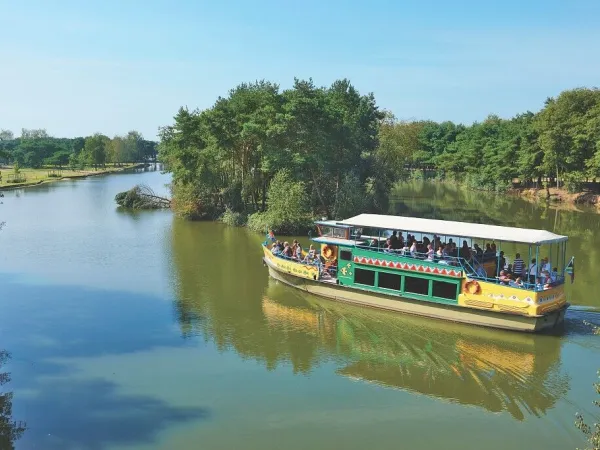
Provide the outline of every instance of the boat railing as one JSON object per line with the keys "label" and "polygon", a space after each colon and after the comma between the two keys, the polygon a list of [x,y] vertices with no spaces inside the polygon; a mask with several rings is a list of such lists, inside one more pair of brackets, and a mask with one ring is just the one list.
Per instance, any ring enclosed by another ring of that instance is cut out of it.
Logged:
{"label": "boat railing", "polygon": [[[449,256],[439,256],[434,254],[433,258],[429,257],[427,253],[417,252],[411,252],[404,249],[390,250],[392,249],[384,249],[371,246],[358,246],[358,248],[372,252],[381,254],[399,256],[429,262],[457,267],[461,267],[465,272],[469,278],[528,290],[537,291],[547,290],[542,286],[535,283],[530,283],[527,275],[523,276],[524,282],[520,285],[513,282],[508,284],[501,282],[498,276],[490,277],[484,268],[483,263],[496,260],[498,257],[474,257],[469,260],[461,257]],[[562,285],[566,278],[557,274],[552,286]]]}

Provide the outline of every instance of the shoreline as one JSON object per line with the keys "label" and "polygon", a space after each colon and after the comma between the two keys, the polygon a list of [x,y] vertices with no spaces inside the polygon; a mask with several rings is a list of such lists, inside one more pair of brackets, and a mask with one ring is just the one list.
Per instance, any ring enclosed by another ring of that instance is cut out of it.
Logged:
{"label": "shoreline", "polygon": [[130,166],[108,169],[95,172],[84,173],[40,180],[34,182],[16,183],[13,185],[8,185],[0,186],[0,191],[6,191],[38,186],[43,184],[52,183],[60,181],[73,180],[97,176],[124,172],[130,170],[144,167],[149,163],[136,163]]}
{"label": "shoreline", "polygon": [[547,190],[544,188],[512,188],[506,192],[511,195],[533,203],[544,203],[553,207],[559,207],[576,210],[579,207],[595,208],[600,214],[600,194],[596,194],[592,192],[581,192],[571,193],[562,188],[550,188]]}

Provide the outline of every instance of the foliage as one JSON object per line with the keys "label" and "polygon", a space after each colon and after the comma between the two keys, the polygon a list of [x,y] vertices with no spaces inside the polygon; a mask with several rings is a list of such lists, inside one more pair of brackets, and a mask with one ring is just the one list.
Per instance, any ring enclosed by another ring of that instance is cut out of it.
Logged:
{"label": "foliage", "polygon": [[383,114],[378,110],[372,95],[360,95],[348,80],[339,80],[327,88],[314,86],[314,82],[296,79],[293,88],[281,92],[276,84],[263,81],[242,84],[231,90],[226,98],[220,97],[210,109],[192,111],[182,108],[178,111],[173,125],[162,128],[160,132],[159,156],[173,176],[175,203],[192,204],[193,191],[199,204],[201,217],[220,216],[228,209],[243,215],[254,211],[249,224],[254,228],[263,228],[257,224],[266,219],[274,219],[284,228],[303,228],[305,220],[304,207],[298,219],[298,227],[291,225],[291,217],[280,208],[274,216],[264,215],[269,207],[267,198],[274,175],[285,169],[286,183],[295,190],[301,184],[306,197],[303,204],[311,215],[334,216],[340,208],[336,201],[347,201],[345,194],[340,197],[346,174],[352,172],[355,182],[362,192],[369,177],[380,177],[373,170],[375,162],[374,154],[378,143],[378,131]]}
{"label": "foliage", "polygon": [[[101,138],[103,145],[99,144],[98,134],[86,138],[78,137],[72,139],[51,137],[45,130],[23,129],[20,137],[15,137],[11,130],[0,130],[0,159],[14,164],[19,163],[22,167],[39,168],[43,166],[53,166],[59,168],[68,165],[73,169],[81,169],[90,164],[96,166],[111,163],[119,164],[155,160],[157,156],[157,142],[144,140],[138,131],[130,131],[126,136],[116,136],[111,139],[105,136]],[[85,147],[85,141],[89,143],[86,151]]]}
{"label": "foliage", "polygon": [[266,211],[255,213],[249,217],[248,224],[251,229],[260,232],[270,229],[279,234],[297,234],[307,230],[312,226],[312,217],[308,203],[305,186],[303,182],[295,181],[290,171],[285,168],[276,174],[270,184],[267,197],[267,207]]}
{"label": "foliage", "polygon": [[[588,450],[600,450],[600,423],[595,423],[592,425],[587,424],[584,420],[582,415],[577,412],[575,425],[585,436],[591,446]],[[594,383],[594,388],[596,393],[600,395],[600,383]],[[600,401],[595,399],[594,404],[600,408]],[[600,379],[600,370],[598,373]]]}
{"label": "foliage", "polygon": [[152,209],[167,208],[171,205],[169,199],[163,197],[157,196],[153,190],[148,185],[137,185],[127,191],[119,193],[115,196],[115,201],[122,207],[132,209]]}
{"label": "foliage", "polygon": [[246,215],[242,213],[234,211],[228,207],[227,207],[220,220],[224,223],[231,226],[244,226],[247,222],[248,219]]}
{"label": "foliage", "polygon": [[[504,191],[512,186],[513,180],[517,180],[524,185],[536,184],[541,187],[543,177],[559,187],[563,182],[567,189],[573,192],[582,190],[584,182],[600,177],[600,90],[579,88],[562,92],[556,99],[548,99],[543,109],[536,114],[529,112],[505,120],[491,114],[482,122],[469,126],[457,125],[451,122],[401,122],[389,115],[380,129],[380,147],[378,151],[389,166],[394,167],[396,182],[407,178],[402,169],[411,168],[413,172],[412,177],[425,177],[415,171],[433,169],[441,179],[450,176],[474,189],[496,191]],[[413,138],[418,130],[418,139]]]}

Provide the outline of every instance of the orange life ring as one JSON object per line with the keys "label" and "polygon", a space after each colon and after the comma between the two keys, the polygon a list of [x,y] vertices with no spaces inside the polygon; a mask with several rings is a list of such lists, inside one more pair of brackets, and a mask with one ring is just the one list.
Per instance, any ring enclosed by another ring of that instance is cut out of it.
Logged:
{"label": "orange life ring", "polygon": [[476,280],[472,280],[465,283],[463,291],[467,294],[479,294],[481,289],[479,284]]}
{"label": "orange life ring", "polygon": [[333,257],[334,253],[334,249],[328,245],[324,247],[322,253],[324,257],[325,258],[329,260],[329,259]]}

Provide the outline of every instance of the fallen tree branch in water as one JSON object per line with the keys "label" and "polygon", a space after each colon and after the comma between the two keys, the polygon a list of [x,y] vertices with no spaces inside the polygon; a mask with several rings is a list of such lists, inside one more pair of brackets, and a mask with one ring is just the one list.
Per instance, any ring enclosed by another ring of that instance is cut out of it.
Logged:
{"label": "fallen tree branch in water", "polygon": [[121,207],[132,209],[151,209],[170,208],[171,204],[171,200],[167,198],[159,196],[147,185],[135,185],[132,189],[120,193],[115,196],[115,200]]}

